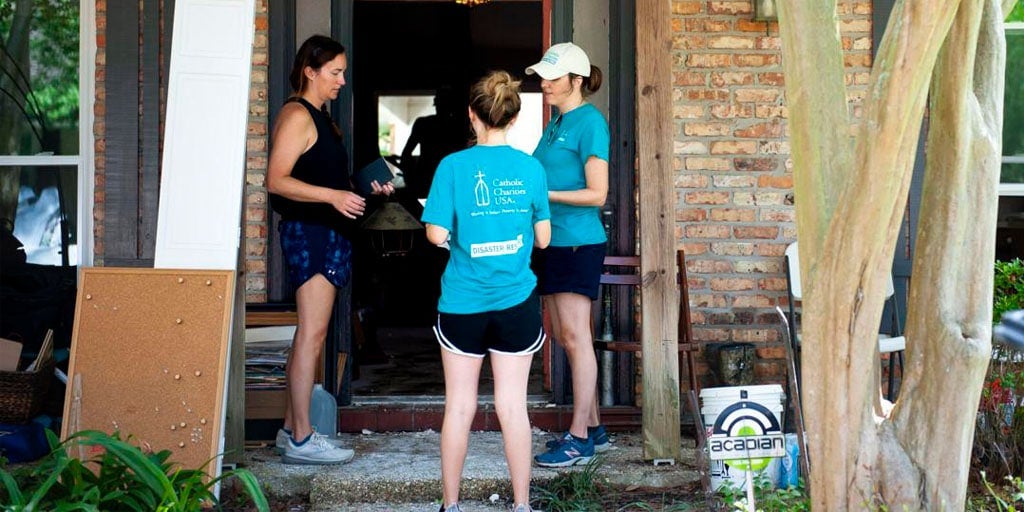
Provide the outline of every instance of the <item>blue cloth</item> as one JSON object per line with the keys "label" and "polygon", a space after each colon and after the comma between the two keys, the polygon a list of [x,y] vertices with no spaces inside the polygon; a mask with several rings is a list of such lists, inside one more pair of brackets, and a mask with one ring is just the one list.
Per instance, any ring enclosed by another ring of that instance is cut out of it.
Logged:
{"label": "blue cloth", "polygon": [[[586,188],[585,165],[591,155],[608,162],[610,138],[608,125],[600,111],[588,103],[558,116],[548,124],[533,154],[543,165],[546,172],[548,189],[554,191],[572,191]],[[596,206],[577,206],[553,202],[550,207],[552,228],[552,246],[579,246],[606,242],[606,235],[600,217],[600,208]]]}
{"label": "blue cloth", "polygon": [[423,222],[449,229],[451,256],[441,280],[442,290],[438,306],[439,313],[468,314],[506,309],[523,302],[535,288],[536,278],[528,266],[534,241],[534,224],[550,218],[544,170],[537,160],[509,146],[476,146],[450,155],[443,159],[437,168],[422,217]]}
{"label": "blue cloth", "polygon": [[293,287],[297,289],[317,274],[322,274],[326,279],[337,287],[343,287],[348,283],[351,272],[352,245],[348,240],[335,230],[325,226],[298,221],[282,221],[279,226],[282,251],[287,264],[289,279]]}

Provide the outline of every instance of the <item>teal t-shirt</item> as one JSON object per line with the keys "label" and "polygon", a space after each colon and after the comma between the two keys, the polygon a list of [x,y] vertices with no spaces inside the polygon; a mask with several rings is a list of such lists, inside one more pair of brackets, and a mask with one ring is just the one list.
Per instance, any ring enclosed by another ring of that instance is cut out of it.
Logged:
{"label": "teal t-shirt", "polygon": [[[592,156],[608,161],[610,139],[609,130],[606,120],[597,108],[588,103],[556,117],[547,125],[533,154],[542,164],[546,172],[548,189],[554,191],[568,191],[586,189],[585,163]],[[551,246],[578,246],[606,242],[606,235],[600,219],[600,208],[596,206],[577,206],[554,202],[550,204],[552,232]]]}
{"label": "teal t-shirt", "polygon": [[436,170],[422,217],[423,221],[449,230],[451,256],[441,279],[442,291],[437,310],[444,313],[467,314],[506,309],[521,303],[530,295],[536,284],[536,278],[529,266],[534,240],[534,224],[550,218],[544,169],[536,159],[509,146],[475,146],[444,157]]}

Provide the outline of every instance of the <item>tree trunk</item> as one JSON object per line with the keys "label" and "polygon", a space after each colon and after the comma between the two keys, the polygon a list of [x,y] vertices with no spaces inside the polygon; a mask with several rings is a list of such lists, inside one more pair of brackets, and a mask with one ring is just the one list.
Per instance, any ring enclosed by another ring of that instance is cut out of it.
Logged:
{"label": "tree trunk", "polygon": [[[990,346],[991,266],[994,257],[995,193],[999,170],[1003,69],[1000,0],[932,0],[898,1],[876,57],[854,148],[847,150],[843,141],[851,120],[836,114],[847,101],[835,91],[844,76],[833,3],[786,0],[779,4],[796,189],[797,225],[805,290],[803,309],[803,400],[811,462],[810,488],[814,510],[851,510],[884,505],[890,510],[962,510],[975,415]],[[878,330],[895,243],[904,214],[929,82],[937,62],[927,174],[907,324],[908,367],[898,403],[893,411],[880,399]]]}

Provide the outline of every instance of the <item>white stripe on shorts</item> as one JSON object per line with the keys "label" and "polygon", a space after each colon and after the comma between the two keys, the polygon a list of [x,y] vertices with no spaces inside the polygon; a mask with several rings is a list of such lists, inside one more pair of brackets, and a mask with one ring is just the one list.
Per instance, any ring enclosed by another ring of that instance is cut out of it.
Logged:
{"label": "white stripe on shorts", "polygon": [[534,354],[541,349],[545,340],[545,334],[542,326],[538,334],[538,338],[528,347],[522,351],[518,352],[505,352],[493,349],[489,349],[490,352],[498,354],[506,355],[521,356]]}
{"label": "white stripe on shorts", "polygon": [[483,358],[485,354],[476,354],[464,352],[459,349],[449,340],[445,337],[440,328],[440,315],[438,315],[438,319],[435,326],[433,326],[433,330],[438,341],[442,348],[452,353],[460,355],[478,358]]}

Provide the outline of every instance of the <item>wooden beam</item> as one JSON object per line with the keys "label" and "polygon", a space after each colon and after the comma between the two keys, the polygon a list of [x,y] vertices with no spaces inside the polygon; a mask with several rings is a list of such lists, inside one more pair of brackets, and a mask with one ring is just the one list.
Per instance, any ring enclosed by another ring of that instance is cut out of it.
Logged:
{"label": "wooden beam", "polygon": [[637,154],[639,178],[640,255],[643,280],[642,290],[643,402],[643,453],[646,460],[680,460],[680,403],[677,330],[678,324],[678,294],[675,275],[675,260],[673,162],[672,78],[671,73],[670,0],[636,0]]}

